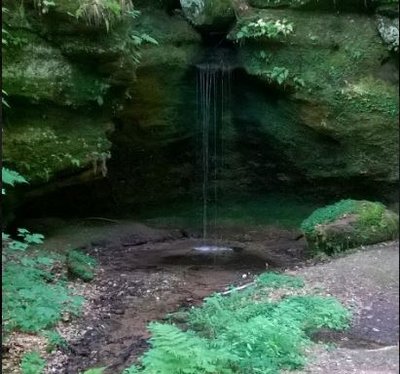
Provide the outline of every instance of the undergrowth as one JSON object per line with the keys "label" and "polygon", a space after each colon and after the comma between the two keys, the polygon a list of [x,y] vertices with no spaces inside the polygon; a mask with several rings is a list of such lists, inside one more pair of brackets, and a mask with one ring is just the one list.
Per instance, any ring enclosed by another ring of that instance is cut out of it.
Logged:
{"label": "undergrowth", "polygon": [[[2,330],[3,344],[6,344],[7,337],[13,331],[41,334],[48,339],[47,349],[48,353],[57,348],[66,346],[66,342],[58,332],[51,330],[62,317],[65,312],[74,315],[79,314],[84,299],[74,294],[67,284],[68,279],[64,270],[66,257],[59,254],[37,250],[35,246],[43,243],[44,238],[43,234],[33,233],[24,228],[19,228],[15,237],[2,231]],[[26,352],[20,363],[21,374],[39,374],[43,372],[45,365],[45,361],[38,352]],[[93,259],[77,251],[73,251],[70,257],[77,263],[78,273],[82,271],[81,277],[88,277],[88,270],[92,278],[95,264]],[[4,185],[11,186],[28,182],[18,172],[2,167],[2,195],[7,194]]]}
{"label": "undergrowth", "polygon": [[21,364],[21,370],[22,374],[42,374],[45,367],[45,360],[36,352],[27,352],[29,353],[25,353],[22,359]]}
{"label": "undergrowth", "polygon": [[[216,294],[206,299],[203,306],[189,311],[186,323],[186,329],[182,329],[173,324],[151,323],[149,327],[152,336],[150,340],[151,348],[143,355],[138,366],[133,366],[125,370],[124,374],[142,373],[146,374],[169,373],[181,374],[222,373],[241,373],[245,374],[260,373],[278,373],[282,369],[299,369],[305,364],[304,348],[311,343],[309,336],[312,332],[321,328],[327,328],[336,330],[345,329],[349,324],[350,314],[335,298],[316,296],[294,296],[294,290],[304,286],[303,279],[272,273],[265,273],[258,277],[252,287],[240,292],[236,291],[227,296]],[[287,291],[285,297],[275,300],[270,297],[277,287],[282,287]]]}

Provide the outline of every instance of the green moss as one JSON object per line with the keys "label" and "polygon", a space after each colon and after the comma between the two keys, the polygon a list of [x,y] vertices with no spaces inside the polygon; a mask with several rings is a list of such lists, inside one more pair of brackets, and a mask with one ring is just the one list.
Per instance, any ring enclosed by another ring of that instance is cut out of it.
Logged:
{"label": "green moss", "polygon": [[95,271],[96,262],[93,258],[81,252],[76,250],[68,251],[67,258],[67,265],[69,273],[73,276],[81,279],[86,282],[90,281],[94,278],[95,274],[94,269]]}
{"label": "green moss", "polygon": [[91,168],[98,155],[107,152],[111,144],[105,136],[106,130],[111,126],[105,114],[95,110],[74,110],[53,105],[46,105],[38,106],[25,104],[24,111],[12,110],[8,113],[3,135],[3,160],[12,166],[28,179],[29,183],[34,184],[42,183],[61,173],[75,173],[84,168]]}
{"label": "green moss", "polygon": [[182,9],[187,18],[196,26],[209,29],[216,30],[224,29],[230,25],[235,18],[235,14],[230,0],[181,0]]}
{"label": "green moss", "polygon": [[398,2],[398,0],[380,0],[369,3],[357,0],[346,0],[342,1],[332,0],[249,0],[250,5],[259,8],[294,8],[310,10],[350,11],[368,12],[380,5]]}
{"label": "green moss", "polygon": [[[294,34],[273,43],[266,41],[247,41],[239,47],[239,59],[247,72],[265,84],[266,91],[271,84],[267,74],[276,67],[287,68],[291,82],[295,77],[304,81],[304,87],[297,85],[292,102],[282,103],[282,111],[291,114],[281,118],[275,127],[270,119],[271,114],[260,96],[252,99],[260,102],[249,103],[257,116],[256,121],[265,127],[266,132],[280,143],[285,156],[310,178],[333,177],[358,177],[392,181],[398,180],[398,124],[399,102],[396,83],[383,78],[380,62],[388,53],[377,34],[374,20],[366,15],[354,14],[333,15],[324,13],[317,16],[313,13],[290,10],[270,9],[266,11],[257,10],[249,14],[249,18],[286,19],[294,24]],[[290,83],[284,87],[286,94],[291,93],[294,85]]]}
{"label": "green moss", "polygon": [[318,209],[302,223],[301,228],[305,235],[311,251],[315,254],[322,252],[330,254],[363,245],[372,244],[393,239],[398,237],[399,229],[398,225],[399,221],[398,215],[392,212],[387,210],[383,204],[375,202],[350,200],[342,200],[335,204],[322,208]]}
{"label": "green moss", "polygon": [[348,199],[349,200],[342,200],[332,205],[327,206],[316,210],[306,219],[302,222],[301,227],[302,231],[306,234],[310,234],[314,231],[316,226],[332,222],[342,217],[347,214],[351,214],[356,213],[357,205],[356,201]]}

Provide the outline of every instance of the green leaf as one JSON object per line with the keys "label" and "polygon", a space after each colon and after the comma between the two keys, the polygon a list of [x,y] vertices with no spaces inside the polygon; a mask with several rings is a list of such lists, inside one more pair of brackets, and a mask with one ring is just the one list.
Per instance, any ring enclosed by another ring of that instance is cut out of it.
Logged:
{"label": "green leaf", "polygon": [[27,180],[16,171],[15,170],[11,170],[7,168],[3,167],[2,170],[2,182],[5,184],[9,185],[14,186],[15,184],[28,183]]}
{"label": "green leaf", "polygon": [[159,44],[158,41],[147,34],[143,33],[145,34],[141,34],[141,38],[145,41],[151,44],[157,45]]}

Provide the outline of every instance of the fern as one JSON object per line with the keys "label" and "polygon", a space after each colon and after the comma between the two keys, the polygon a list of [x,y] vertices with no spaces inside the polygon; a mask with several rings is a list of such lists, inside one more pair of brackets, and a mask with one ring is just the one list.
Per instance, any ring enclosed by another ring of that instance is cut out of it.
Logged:
{"label": "fern", "polygon": [[146,374],[183,373],[193,374],[210,373],[236,373],[249,374],[254,373],[277,374],[283,369],[294,369],[302,367],[305,363],[304,350],[305,346],[310,344],[309,333],[318,328],[345,329],[351,316],[335,299],[316,296],[292,296],[273,303],[268,297],[268,293],[274,288],[281,286],[296,288],[303,287],[304,283],[302,279],[273,273],[265,273],[258,277],[254,286],[241,293],[233,293],[226,297],[217,294],[206,299],[202,307],[193,309],[188,314],[188,331],[182,331],[173,325],[154,323],[149,326],[152,334],[150,350],[144,354],[139,367],[133,366],[125,371],[124,374],[133,374],[142,373]]}
{"label": "fern", "polygon": [[67,341],[56,331],[46,331],[42,334],[47,338],[48,343],[47,350],[48,352],[52,352],[54,349],[67,347]]}
{"label": "fern", "polygon": [[5,264],[2,278],[3,300],[2,308],[4,328],[8,331],[16,329],[26,332],[37,332],[41,330],[53,327],[61,318],[63,312],[69,312],[74,314],[78,314],[83,301],[81,297],[71,295],[69,291],[62,282],[54,283],[48,283],[54,280],[54,275],[48,270],[36,262],[28,262],[24,265],[15,261],[9,261]]}
{"label": "fern", "polygon": [[41,374],[44,372],[45,364],[45,360],[36,352],[29,352],[25,354],[24,355],[21,362],[21,368],[22,374]]}
{"label": "fern", "polygon": [[[3,167],[2,168],[2,183],[7,185],[14,186],[16,185],[14,184],[28,183],[26,179],[17,172],[15,170],[11,170],[7,168]],[[5,194],[5,189],[2,188],[2,194]]]}
{"label": "fern", "polygon": [[152,323],[149,328],[152,334],[150,341],[153,348],[144,355],[142,362],[145,368],[144,373],[155,374],[173,373],[180,374],[216,373],[229,374],[234,372],[231,368],[238,358],[227,350],[220,347],[211,347],[210,342],[190,331],[184,332],[172,325],[156,323]]}

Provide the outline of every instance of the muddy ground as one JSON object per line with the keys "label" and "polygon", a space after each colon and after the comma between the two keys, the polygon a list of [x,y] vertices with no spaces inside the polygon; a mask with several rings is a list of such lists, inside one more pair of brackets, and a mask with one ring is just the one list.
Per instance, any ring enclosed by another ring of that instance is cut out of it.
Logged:
{"label": "muddy ground", "polygon": [[[87,296],[90,300],[84,317],[72,328],[80,332],[74,332],[68,349],[55,355],[50,361],[48,372],[76,374],[86,368],[107,366],[108,373],[118,373],[137,359],[147,349],[149,336],[146,326],[150,321],[161,320],[170,312],[200,304],[204,298],[216,291],[226,290],[230,286],[249,282],[254,275],[269,269],[292,268],[305,262],[305,243],[297,230],[285,230],[272,227],[245,227],[218,228],[218,237],[229,238],[224,240],[218,239],[204,242],[195,231],[164,229],[155,229],[141,224],[129,222],[90,222],[69,224],[50,235],[45,243],[48,248],[80,248],[97,259],[100,267],[97,277],[88,287]],[[202,253],[192,249],[205,243],[230,247],[233,251],[216,254]]]}
{"label": "muddy ground", "polygon": [[87,368],[107,366],[107,373],[118,373],[133,362],[147,349],[149,336],[146,326],[150,321],[165,319],[168,313],[200,304],[204,298],[214,292],[228,289],[230,285],[238,285],[250,282],[255,275],[266,270],[284,270],[304,277],[311,287],[322,288],[329,294],[336,296],[356,313],[351,329],[345,333],[335,334],[323,331],[314,337],[314,341],[333,342],[337,348],[329,352],[320,347],[309,352],[311,360],[304,372],[317,373],[363,373],[363,362],[375,357],[372,364],[367,365],[367,369],[378,367],[376,371],[365,371],[365,373],[398,373],[398,360],[394,359],[392,348],[397,355],[398,330],[398,242],[390,243],[384,246],[376,246],[321,265],[307,259],[306,243],[297,230],[286,230],[273,227],[231,227],[217,230],[219,238],[208,242],[230,247],[234,251],[217,254],[207,254],[196,252],[193,248],[205,243],[195,231],[152,228],[145,225],[126,221],[104,222],[92,220],[66,223],[60,226],[49,235],[45,245],[49,248],[64,250],[70,248],[80,248],[95,257],[100,262],[97,278],[89,284],[75,284],[88,299],[82,319],[76,320],[66,318],[58,330],[69,339],[69,347],[51,354],[46,373],[77,374]]}

